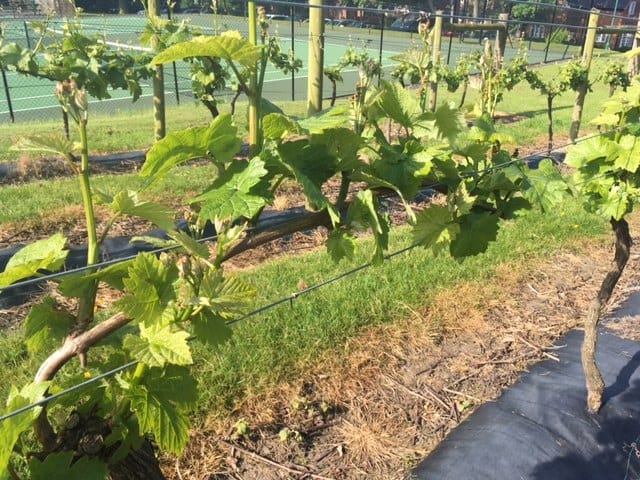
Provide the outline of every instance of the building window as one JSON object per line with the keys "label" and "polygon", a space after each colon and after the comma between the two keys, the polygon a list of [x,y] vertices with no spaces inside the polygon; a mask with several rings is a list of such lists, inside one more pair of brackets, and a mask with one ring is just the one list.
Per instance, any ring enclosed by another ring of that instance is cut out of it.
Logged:
{"label": "building window", "polygon": [[636,12],[636,1],[633,1],[629,3],[628,11],[627,15],[630,16],[634,16]]}
{"label": "building window", "polygon": [[597,34],[595,39],[595,43],[600,44],[605,44],[608,40],[609,35],[607,34],[599,33],[601,34]]}
{"label": "building window", "polygon": [[633,47],[634,34],[628,33],[621,35],[619,43],[619,48],[624,49],[629,49]]}

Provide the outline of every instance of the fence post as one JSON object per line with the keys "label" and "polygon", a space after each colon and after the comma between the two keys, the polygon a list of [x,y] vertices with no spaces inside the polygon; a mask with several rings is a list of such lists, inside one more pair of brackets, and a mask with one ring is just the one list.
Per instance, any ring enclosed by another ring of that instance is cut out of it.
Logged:
{"label": "fence post", "polygon": [[[635,55],[630,57],[628,66],[629,74],[630,78],[633,78],[640,73],[640,55]],[[640,47],[640,20],[639,18],[637,25],[632,46],[632,49],[636,49]]]}
{"label": "fence post", "polygon": [[383,12],[381,15],[380,27],[379,48],[379,61],[380,67],[378,77],[378,88],[381,84],[383,57],[383,49],[385,22],[387,13]]}
{"label": "fence post", "polygon": [[503,28],[496,30],[496,53],[495,60],[497,69],[500,69],[502,67],[504,60],[504,55],[506,47],[506,43],[508,32],[508,23],[509,13],[501,13],[498,17],[498,24],[502,26]]}
{"label": "fence post", "polygon": [[6,96],[11,122],[15,124],[15,118],[11,99],[10,92],[7,80],[6,73],[4,68],[0,67],[0,71],[2,76],[5,94]]}
{"label": "fence post", "polygon": [[[590,13],[584,47],[584,51],[582,59],[582,64],[587,68],[587,80],[595,44],[596,30],[598,23],[599,11],[593,8]],[[588,81],[581,85],[577,90],[569,136],[570,142],[575,142],[578,134],[584,107],[584,103],[589,86]]]}
{"label": "fence post", "polygon": [[323,0],[310,0],[309,5],[310,9],[309,14],[309,28],[308,73],[307,114],[312,115],[322,110],[324,47],[324,21]]}
{"label": "fence post", "polygon": [[[292,5],[290,8],[290,23],[291,45],[291,54],[294,59],[295,57],[295,24],[294,26],[295,18],[295,9]],[[295,72],[292,68],[291,75],[291,101],[295,101]]]}
{"label": "fence post", "polygon": [[28,25],[26,21],[24,21],[24,26],[25,36],[27,44],[27,48],[31,50],[31,42],[29,34],[29,29]]}
{"label": "fence post", "polygon": [[[437,10],[435,15],[435,22],[433,30],[432,64],[435,69],[439,68],[441,44],[442,29],[443,15],[443,11]],[[437,100],[437,79],[429,82],[429,111],[435,112]]]}

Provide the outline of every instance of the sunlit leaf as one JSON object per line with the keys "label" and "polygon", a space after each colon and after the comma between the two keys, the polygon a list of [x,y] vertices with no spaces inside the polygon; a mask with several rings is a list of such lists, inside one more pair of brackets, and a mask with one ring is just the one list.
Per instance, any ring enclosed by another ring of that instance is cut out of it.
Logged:
{"label": "sunlit leaf", "polygon": [[166,364],[185,365],[189,365],[193,363],[191,352],[187,342],[189,336],[188,332],[182,330],[176,331],[176,327],[172,325],[160,326],[154,325],[147,327],[140,325],[140,336],[130,335],[126,336],[123,342],[123,348],[129,352],[133,358],[147,365],[154,367],[162,367]]}
{"label": "sunlit leaf", "polygon": [[414,242],[431,249],[437,256],[443,249],[447,248],[460,232],[460,225],[454,220],[451,213],[445,206],[434,205],[425,209],[416,215],[416,224],[413,230],[413,234]]}
{"label": "sunlit leaf", "polygon": [[258,156],[249,161],[237,161],[231,164],[227,171],[215,180],[209,190],[194,198],[191,202],[202,202],[200,214],[203,218],[210,220],[230,218],[234,220],[242,217],[251,218],[266,204],[266,200],[262,195],[253,193],[252,190],[268,172],[265,168],[264,163]]}
{"label": "sunlit leaf", "polygon": [[139,200],[137,193],[133,191],[124,191],[116,194],[110,206],[116,214],[133,216],[148,220],[164,230],[172,230],[176,227],[173,218],[173,210],[160,204]]}
{"label": "sunlit leaf", "polygon": [[27,348],[32,354],[37,352],[46,350],[51,348],[51,345],[61,344],[63,339],[67,336],[74,321],[75,317],[66,311],[58,309],[58,305],[52,297],[46,297],[42,302],[33,306],[25,321],[24,326]]}
{"label": "sunlit leaf", "polygon": [[545,159],[539,164],[537,169],[529,170],[526,175],[523,196],[533,204],[538,205],[545,211],[551,211],[558,206],[568,197],[568,187],[557,168],[554,165],[551,160]]}
{"label": "sunlit leaf", "polygon": [[326,245],[327,250],[331,257],[336,262],[338,262],[344,258],[348,260],[352,259],[354,256],[356,248],[356,237],[346,230],[340,229],[336,229],[332,231],[327,240]]}
{"label": "sunlit leaf", "polygon": [[4,271],[0,273],[0,287],[9,285],[17,281],[31,277],[42,271],[55,271],[59,269],[63,266],[68,253],[64,248],[67,239],[61,234],[56,234],[49,238],[36,241],[24,247],[9,259]]}

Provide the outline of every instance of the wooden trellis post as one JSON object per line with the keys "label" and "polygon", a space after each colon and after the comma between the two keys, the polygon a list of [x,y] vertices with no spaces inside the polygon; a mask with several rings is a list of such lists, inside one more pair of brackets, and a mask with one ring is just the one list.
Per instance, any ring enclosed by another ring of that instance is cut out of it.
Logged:
{"label": "wooden trellis post", "polygon": [[[438,10],[435,15],[435,21],[432,34],[433,41],[432,52],[432,60],[433,68],[437,69],[440,61],[440,56],[441,44],[443,12]],[[430,80],[429,85],[429,110],[433,112],[436,108],[437,96],[437,80]]]}
{"label": "wooden trellis post", "polygon": [[[598,23],[599,11],[592,8],[589,18],[584,47],[584,51],[582,59],[582,64],[587,68],[587,79],[595,45],[596,30]],[[578,134],[584,107],[584,103],[589,86],[588,81],[578,88],[572,117],[572,123],[570,128],[569,137],[572,142],[575,142]]]}

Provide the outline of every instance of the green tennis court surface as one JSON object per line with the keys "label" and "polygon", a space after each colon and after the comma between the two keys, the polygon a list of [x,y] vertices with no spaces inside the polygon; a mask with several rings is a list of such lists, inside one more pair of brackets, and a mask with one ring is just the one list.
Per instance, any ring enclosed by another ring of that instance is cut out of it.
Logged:
{"label": "green tennis court surface", "polygon": [[[336,65],[349,47],[367,51],[373,58],[380,59],[387,74],[394,63],[391,57],[405,50],[419,40],[415,34],[364,28],[345,28],[334,26],[327,26],[325,33],[324,65]],[[293,49],[296,57],[302,60],[304,67],[293,76],[287,76],[269,66],[265,76],[264,96],[272,101],[306,99],[308,64],[308,23],[277,21],[270,24],[271,33],[280,37],[284,52]],[[53,93],[55,85],[50,81],[25,76],[11,72],[6,72],[7,86],[16,120],[26,120],[59,114],[59,107]],[[133,49],[142,48],[139,41],[146,22],[145,17],[140,15],[82,16],[82,25],[86,35],[98,34],[111,44]],[[165,94],[168,103],[192,97],[189,67],[185,62],[165,66]],[[241,17],[215,17],[211,15],[195,15],[184,19],[208,34],[230,30],[237,30],[247,36],[247,21]],[[14,19],[0,19],[6,26],[6,42],[14,41],[26,47],[31,46],[38,40],[25,21]],[[481,47],[477,41],[442,38],[442,58],[454,65],[461,54],[476,51]],[[125,91],[112,91],[110,100],[92,101],[92,112],[107,112],[132,108],[131,96]],[[357,71],[344,71],[344,81],[338,85],[338,95],[347,95],[353,92],[357,77]],[[9,120],[9,104],[5,91],[0,94],[0,122]],[[529,53],[529,62],[534,63],[543,61],[544,51],[532,49]],[[143,85],[143,94],[138,106],[144,106],[152,95],[151,85]],[[508,43],[505,55],[508,59],[516,54],[519,45]],[[62,30],[63,21],[50,21],[49,31],[57,32]],[[331,95],[329,82],[325,81],[325,99]],[[177,21],[183,17],[176,14]]]}

